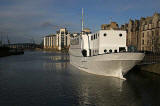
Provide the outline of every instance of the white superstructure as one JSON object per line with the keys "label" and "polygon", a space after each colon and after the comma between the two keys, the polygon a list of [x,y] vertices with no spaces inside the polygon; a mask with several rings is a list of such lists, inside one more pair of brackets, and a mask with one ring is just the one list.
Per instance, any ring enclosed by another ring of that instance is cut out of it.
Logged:
{"label": "white superstructure", "polygon": [[126,31],[118,30],[101,30],[93,34],[86,34],[82,35],[82,49],[88,50],[87,51],[87,56],[91,56],[100,54],[109,53],[116,52],[114,53],[125,51],[127,51],[126,40]]}

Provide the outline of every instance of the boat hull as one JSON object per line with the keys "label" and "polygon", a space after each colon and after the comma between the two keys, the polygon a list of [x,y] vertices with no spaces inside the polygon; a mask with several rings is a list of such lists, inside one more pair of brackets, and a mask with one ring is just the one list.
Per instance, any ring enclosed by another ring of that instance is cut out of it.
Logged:
{"label": "boat hull", "polygon": [[131,69],[137,64],[144,58],[144,53],[129,53],[125,52],[127,53],[115,53],[99,55],[90,57],[86,57],[75,55],[70,54],[70,63],[76,67],[80,69],[89,73],[95,74],[97,75],[110,76],[117,77],[122,79],[126,79],[123,76]]}

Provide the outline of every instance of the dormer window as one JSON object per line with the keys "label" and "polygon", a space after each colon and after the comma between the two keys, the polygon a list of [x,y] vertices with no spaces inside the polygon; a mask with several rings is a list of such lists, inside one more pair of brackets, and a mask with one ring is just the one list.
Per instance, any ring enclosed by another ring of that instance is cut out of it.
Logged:
{"label": "dormer window", "polygon": [[105,38],[107,35],[105,32],[104,34]]}
{"label": "dormer window", "polygon": [[120,32],[119,36],[122,37],[122,34]]}

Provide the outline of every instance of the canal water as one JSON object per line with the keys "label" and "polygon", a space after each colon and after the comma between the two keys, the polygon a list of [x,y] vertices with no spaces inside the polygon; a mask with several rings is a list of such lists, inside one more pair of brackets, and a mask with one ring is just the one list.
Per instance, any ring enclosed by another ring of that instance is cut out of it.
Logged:
{"label": "canal water", "polygon": [[160,106],[160,76],[158,75],[134,69],[128,73],[126,77],[127,78],[126,82],[117,78],[100,76],[89,74],[85,72],[81,71],[69,64],[69,56],[63,53],[36,51],[28,51],[23,55],[19,55],[0,58],[0,106]]}

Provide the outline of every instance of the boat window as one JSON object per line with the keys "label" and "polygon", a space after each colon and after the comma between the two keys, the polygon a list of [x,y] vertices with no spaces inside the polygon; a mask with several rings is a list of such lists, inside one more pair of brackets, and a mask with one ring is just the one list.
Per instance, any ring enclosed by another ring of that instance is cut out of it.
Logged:
{"label": "boat window", "polygon": [[104,36],[107,36],[106,32],[105,34],[104,32]]}
{"label": "boat window", "polygon": [[117,50],[114,50],[115,53],[117,53]]}
{"label": "boat window", "polygon": [[107,53],[107,50],[105,48],[104,52]]}
{"label": "boat window", "polygon": [[93,40],[93,36],[91,36],[91,40]]}
{"label": "boat window", "polygon": [[119,36],[122,37],[122,34],[120,32]]}
{"label": "boat window", "polygon": [[112,50],[110,48],[109,52],[112,53]]}
{"label": "boat window", "polygon": [[125,47],[119,47],[119,52],[125,52],[126,51]]}

